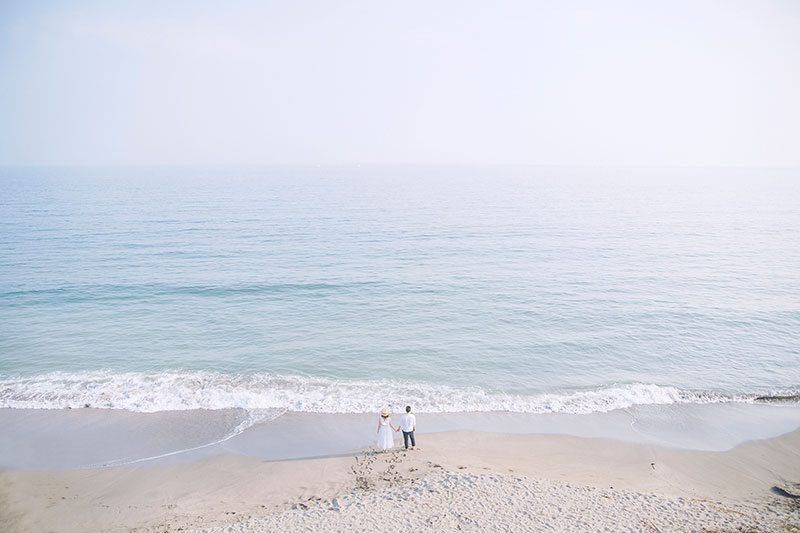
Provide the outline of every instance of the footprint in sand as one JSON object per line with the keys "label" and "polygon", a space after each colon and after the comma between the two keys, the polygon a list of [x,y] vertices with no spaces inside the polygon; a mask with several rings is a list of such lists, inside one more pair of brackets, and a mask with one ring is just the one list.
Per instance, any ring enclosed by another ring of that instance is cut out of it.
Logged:
{"label": "footprint in sand", "polygon": [[359,456],[354,457],[354,463],[351,470],[355,477],[355,488],[361,490],[369,490],[373,485],[369,478],[373,471],[372,465],[376,459],[376,453],[371,453],[361,456],[359,459]]}

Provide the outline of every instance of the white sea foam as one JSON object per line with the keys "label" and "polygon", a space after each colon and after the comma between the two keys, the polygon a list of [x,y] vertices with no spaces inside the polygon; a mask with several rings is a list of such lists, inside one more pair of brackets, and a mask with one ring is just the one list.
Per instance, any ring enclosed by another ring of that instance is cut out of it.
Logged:
{"label": "white sea foam", "polygon": [[209,372],[119,373],[98,371],[81,373],[52,373],[31,377],[0,378],[0,407],[17,408],[55,409],[88,407],[148,412],[173,410],[238,408],[249,409],[275,409],[302,412],[335,413],[356,413],[373,412],[385,405],[398,409],[411,401],[419,412],[463,412],[496,411],[538,413],[575,413],[601,412],[648,404],[709,403],[732,401],[754,401],[755,395],[732,396],[714,392],[690,391],[652,384],[620,384],[589,390],[569,390],[559,393],[516,395],[489,391],[476,387],[461,388],[442,385],[381,381],[346,381],[296,376],[280,376],[268,374],[231,375]]}

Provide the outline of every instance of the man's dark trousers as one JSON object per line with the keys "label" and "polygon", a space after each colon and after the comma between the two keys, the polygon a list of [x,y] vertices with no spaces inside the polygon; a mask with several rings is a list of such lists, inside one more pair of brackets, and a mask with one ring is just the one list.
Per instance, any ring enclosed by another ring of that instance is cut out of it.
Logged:
{"label": "man's dark trousers", "polygon": [[409,438],[410,437],[412,447],[415,447],[415,439],[414,432],[413,430],[409,432],[403,431],[404,442],[406,450],[408,448]]}

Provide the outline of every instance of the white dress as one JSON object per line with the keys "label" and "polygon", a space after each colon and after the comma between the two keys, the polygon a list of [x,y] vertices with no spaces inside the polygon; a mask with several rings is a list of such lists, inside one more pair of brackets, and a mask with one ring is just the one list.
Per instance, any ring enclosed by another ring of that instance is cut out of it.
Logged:
{"label": "white dress", "polygon": [[387,450],[393,447],[394,443],[393,431],[390,425],[390,418],[381,418],[380,423],[380,429],[378,433],[377,445],[380,450]]}

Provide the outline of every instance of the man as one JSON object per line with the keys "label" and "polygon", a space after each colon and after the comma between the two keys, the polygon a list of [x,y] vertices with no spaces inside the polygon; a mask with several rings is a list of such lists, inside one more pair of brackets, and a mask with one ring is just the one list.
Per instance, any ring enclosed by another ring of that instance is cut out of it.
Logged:
{"label": "man", "polygon": [[403,433],[405,448],[407,450],[409,446],[409,437],[411,441],[411,449],[413,450],[415,446],[415,437],[414,433],[416,428],[416,419],[414,414],[411,414],[411,406],[406,406],[405,410],[406,414],[402,415],[400,422],[400,428]]}

